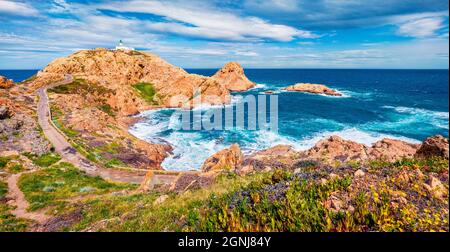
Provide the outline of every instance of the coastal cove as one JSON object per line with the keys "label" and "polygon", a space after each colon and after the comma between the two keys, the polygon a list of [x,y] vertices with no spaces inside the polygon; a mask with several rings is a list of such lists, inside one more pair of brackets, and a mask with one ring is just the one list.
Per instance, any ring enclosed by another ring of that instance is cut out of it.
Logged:
{"label": "coastal cove", "polygon": [[[153,142],[168,142],[174,147],[173,154],[165,159],[161,166],[169,170],[186,170],[199,169],[206,158],[234,143],[239,143],[244,153],[249,154],[255,151],[269,148],[279,144],[291,145],[298,150],[305,150],[312,147],[318,141],[332,135],[337,135],[343,138],[368,145],[387,137],[417,143],[434,134],[440,134],[448,137],[449,110],[448,105],[448,70],[348,70],[310,69],[246,69],[247,78],[259,84],[254,88],[242,93],[232,93],[235,107],[247,95],[271,95],[264,93],[269,90],[279,97],[278,132],[256,130],[190,131],[174,130],[180,121],[169,119],[176,110],[172,109],[151,110],[141,113],[142,120],[129,129],[132,134],[142,139]],[[310,94],[286,92],[281,89],[296,82],[322,83],[343,93],[343,97],[334,97]],[[190,69],[189,72],[208,76],[215,74],[216,69]],[[201,107],[202,113],[219,108],[215,107]]]}
{"label": "coastal cove", "polygon": [[[245,154],[283,144],[290,145],[299,150],[308,149],[321,139],[333,135],[368,145],[386,137],[417,143],[431,135],[440,134],[448,137],[449,110],[448,105],[448,70],[375,70],[325,69],[245,69],[248,78],[258,84],[255,88],[239,93],[232,93],[234,102],[239,103],[245,95],[264,95],[267,90],[279,96],[279,132],[242,130],[220,131],[191,131],[173,130],[177,121],[169,121],[174,109],[162,109],[146,111],[138,115],[144,119],[130,127],[130,133],[141,139],[152,142],[169,142],[173,147],[173,153],[164,160],[162,167],[168,170],[198,170],[208,157],[234,143],[238,143]],[[343,93],[343,97],[332,97],[311,94],[284,92],[282,88],[298,82],[322,83]],[[0,70],[0,74],[19,82],[33,75],[37,71],[29,70]],[[207,76],[212,76],[218,69],[187,69],[188,72]],[[202,108],[202,114],[218,107]]]}

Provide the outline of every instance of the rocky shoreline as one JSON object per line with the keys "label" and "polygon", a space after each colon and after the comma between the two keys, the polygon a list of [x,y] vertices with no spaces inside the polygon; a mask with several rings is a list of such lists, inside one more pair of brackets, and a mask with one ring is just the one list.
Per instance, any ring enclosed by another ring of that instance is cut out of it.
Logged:
{"label": "rocky shoreline", "polygon": [[[19,85],[8,83],[0,85],[0,130],[2,134],[0,150],[0,178],[10,178],[7,185],[0,180],[1,191],[23,191],[23,197],[0,195],[2,218],[20,203],[22,212],[39,209],[53,214],[48,221],[32,225],[24,224],[19,228],[0,222],[0,229],[51,231],[71,230],[86,231],[118,230],[159,231],[435,231],[448,231],[448,174],[449,140],[441,135],[429,137],[419,145],[393,139],[383,139],[369,146],[333,136],[320,140],[309,150],[299,151],[288,145],[279,145],[247,155],[235,144],[214,154],[205,160],[199,171],[179,172],[162,171],[161,163],[173,151],[170,145],[148,143],[131,135],[127,129],[140,118],[132,117],[142,111],[164,107],[191,107],[195,95],[191,90],[197,88],[220,99],[201,98],[203,103],[220,104],[229,103],[230,92],[244,91],[254,87],[255,83],[248,80],[239,64],[229,63],[212,77],[193,75],[164,61],[155,55],[133,51],[128,52],[98,49],[81,51],[51,63],[34,78]],[[113,171],[143,171],[139,178],[146,177],[139,188],[128,183],[118,184],[103,177],[93,177],[57,155],[37,122],[37,89],[67,78],[71,83],[48,88],[52,124],[69,139],[73,149],[67,151],[81,154],[96,166]],[[320,86],[309,86],[306,92],[335,96],[337,91]],[[188,101],[181,99],[175,105],[170,101],[175,97],[189,97]],[[303,85],[290,88],[295,91],[305,90]],[[28,202],[34,209],[24,210]],[[21,220],[11,218],[13,224]]]}

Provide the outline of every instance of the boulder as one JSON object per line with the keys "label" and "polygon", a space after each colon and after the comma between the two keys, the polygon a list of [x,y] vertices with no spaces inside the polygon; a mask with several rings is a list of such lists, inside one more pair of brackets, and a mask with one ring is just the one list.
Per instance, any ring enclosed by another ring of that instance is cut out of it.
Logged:
{"label": "boulder", "polygon": [[0,106],[0,120],[3,120],[11,117],[12,116],[12,112],[10,110],[8,106]]}
{"label": "boulder", "polygon": [[314,147],[306,151],[300,153],[301,155],[311,159],[319,160],[323,161],[327,163],[331,163],[335,161],[345,162],[352,161],[364,161],[368,159],[367,150],[368,149],[365,145],[343,139],[338,136],[332,136],[318,142]]}
{"label": "boulder", "polygon": [[390,162],[394,162],[404,157],[410,158],[413,157],[420,145],[408,143],[403,141],[392,139],[385,138],[373,144],[371,148],[368,150],[368,154],[372,160],[384,160]]}
{"label": "boulder", "polygon": [[365,172],[360,169],[358,169],[354,174],[355,177],[364,177],[365,176]]}
{"label": "boulder", "polygon": [[237,170],[238,174],[244,175],[253,171],[269,171],[273,168],[287,169],[294,166],[296,162],[295,156],[297,153],[291,146],[287,145],[277,145],[273,147],[252,154],[245,157],[243,163],[242,168]]}
{"label": "boulder", "polygon": [[6,78],[7,77],[1,76],[0,77],[0,89],[7,89],[13,86],[14,84],[15,83],[11,80]]}
{"label": "boulder", "polygon": [[423,158],[427,158],[436,156],[441,157],[445,157],[443,158],[449,159],[449,140],[441,135],[437,135],[428,138],[425,140],[415,154],[416,157]]}
{"label": "boulder", "polygon": [[317,94],[320,94],[332,96],[342,96],[342,94],[337,91],[330,88],[322,84],[299,83],[298,83],[296,84],[288,87],[283,90],[289,91],[302,92]]}
{"label": "boulder", "polygon": [[218,82],[229,90],[234,92],[245,91],[256,86],[256,84],[250,81],[245,75],[244,71],[242,67],[239,63],[235,62],[229,62],[212,77],[212,78],[217,80]]}
{"label": "boulder", "polygon": [[213,155],[206,160],[201,168],[202,172],[218,171],[223,170],[235,171],[237,169],[241,167],[243,160],[243,155],[238,144],[233,144],[230,148],[222,150]]}
{"label": "boulder", "polygon": [[169,190],[174,192],[178,192],[178,193],[190,190],[194,190],[204,188],[211,185],[215,180],[215,177],[204,174],[188,173],[181,173],[175,181],[174,181]]}
{"label": "boulder", "polygon": [[424,186],[427,191],[432,195],[437,198],[440,198],[448,194],[448,191],[439,179],[433,176],[430,176],[429,181],[426,183],[424,183]]}

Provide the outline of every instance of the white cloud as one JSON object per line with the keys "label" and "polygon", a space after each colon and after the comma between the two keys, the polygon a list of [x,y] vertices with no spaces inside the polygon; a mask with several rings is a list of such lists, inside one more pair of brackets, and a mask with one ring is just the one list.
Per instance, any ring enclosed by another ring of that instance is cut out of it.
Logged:
{"label": "white cloud", "polygon": [[409,21],[401,25],[398,30],[398,34],[400,35],[420,38],[434,36],[438,30],[444,27],[444,19],[440,17],[432,17],[428,18],[424,18],[416,20]]}
{"label": "white cloud", "polygon": [[29,15],[33,16],[38,14],[37,10],[31,6],[25,3],[19,2],[14,1],[0,0],[0,13],[8,13],[10,14],[24,16]]}
{"label": "white cloud", "polygon": [[157,1],[148,1],[134,0],[136,1],[109,3],[98,7],[101,8],[121,12],[127,12],[148,13],[164,17],[166,20],[159,22],[152,22],[148,21],[146,27],[161,32],[169,32],[184,35],[208,38],[235,40],[245,40],[266,39],[280,41],[290,41],[297,37],[300,38],[311,38],[316,36],[310,32],[284,25],[273,24],[256,17],[241,17],[234,14],[206,7],[200,8],[196,6],[183,5],[179,2],[164,3]]}

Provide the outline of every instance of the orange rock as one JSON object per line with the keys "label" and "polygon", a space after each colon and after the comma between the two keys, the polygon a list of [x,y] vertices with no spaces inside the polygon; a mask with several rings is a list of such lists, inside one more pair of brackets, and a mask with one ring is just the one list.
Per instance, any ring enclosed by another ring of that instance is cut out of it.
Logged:
{"label": "orange rock", "polygon": [[435,135],[437,136],[430,137],[425,140],[417,151],[416,156],[417,157],[426,158],[436,156],[443,157],[447,159],[449,159],[449,140],[441,135]]}
{"label": "orange rock", "polygon": [[246,77],[243,69],[239,63],[235,62],[229,62],[212,77],[212,78],[217,80],[220,84],[224,86],[229,90],[235,92],[241,91],[245,91],[256,86],[256,84],[252,82]]}
{"label": "orange rock", "polygon": [[408,158],[413,157],[420,145],[415,144],[411,144],[403,141],[385,138],[379,141],[378,141],[372,145],[368,152],[371,159],[381,159],[386,161],[393,162],[400,159],[404,157]]}
{"label": "orange rock", "polygon": [[332,136],[328,138],[320,141],[312,148],[300,154],[307,157],[311,159],[322,160],[326,162],[331,162],[337,160],[342,162],[346,162],[352,160],[363,161],[368,159],[367,151],[367,147],[365,145],[350,141],[345,140],[337,136]]}
{"label": "orange rock", "polygon": [[322,94],[332,96],[342,96],[342,94],[322,84],[321,84],[299,83],[294,85],[293,85],[286,88],[283,90],[290,91],[303,92],[317,94]]}
{"label": "orange rock", "polygon": [[6,78],[7,77],[1,76],[0,77],[0,89],[7,89],[13,86],[14,84],[15,83],[11,80]]}
{"label": "orange rock", "polygon": [[204,172],[227,170],[234,171],[242,165],[243,159],[243,155],[238,144],[233,144],[230,148],[222,150],[210,157],[205,161],[201,169],[203,173]]}
{"label": "orange rock", "polygon": [[236,63],[231,63],[224,67],[224,73],[220,72],[212,78],[194,74],[190,74],[178,67],[172,65],[153,54],[135,51],[131,52],[101,49],[94,50],[83,50],[64,58],[56,59],[38,73],[34,84],[36,88],[58,80],[62,80],[67,75],[83,79],[89,82],[112,90],[115,94],[108,98],[108,104],[119,109],[122,115],[131,115],[148,108],[150,104],[138,96],[132,85],[143,82],[152,84],[155,92],[153,99],[155,105],[166,107],[193,107],[197,91],[202,93],[197,103],[207,103],[213,105],[227,104],[231,101],[229,90],[237,91],[241,89],[245,90],[255,85],[246,78],[241,67]]}

